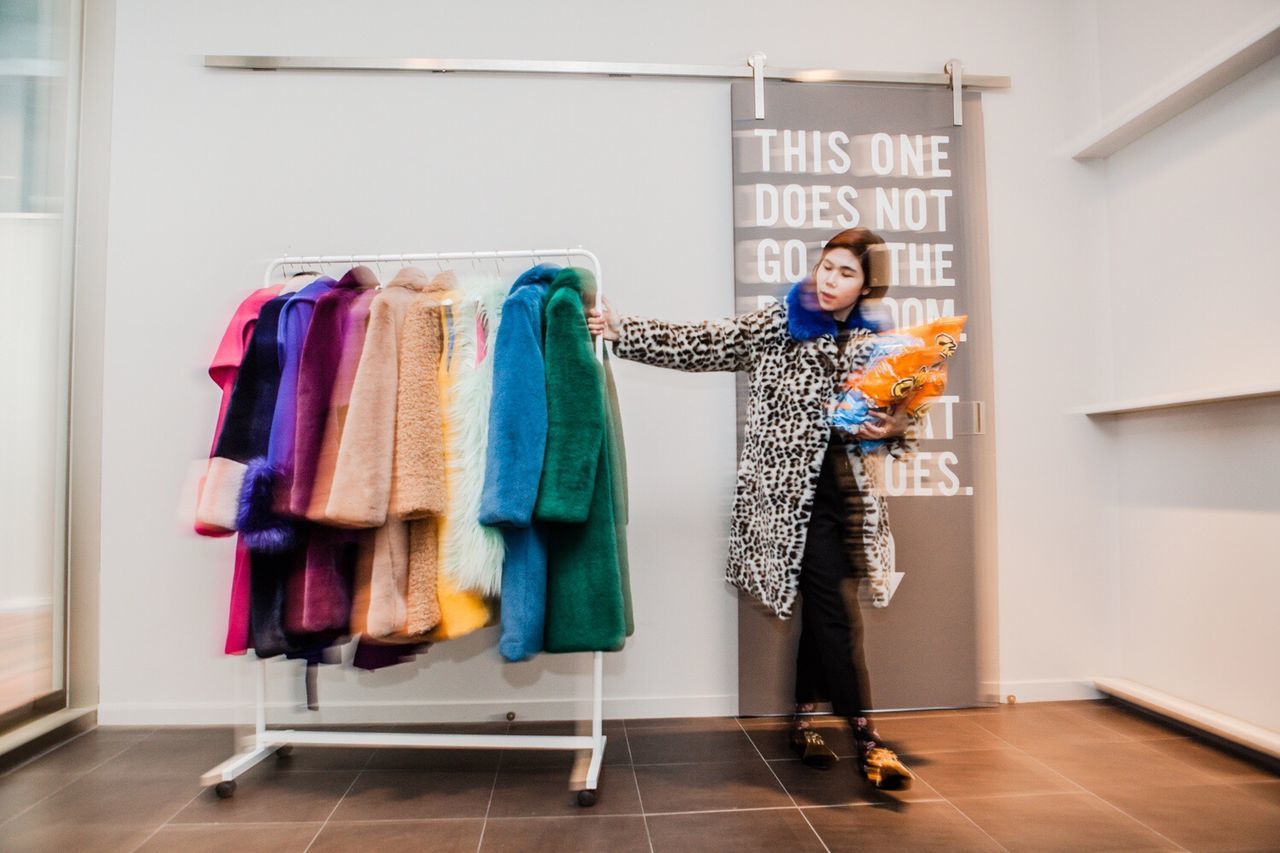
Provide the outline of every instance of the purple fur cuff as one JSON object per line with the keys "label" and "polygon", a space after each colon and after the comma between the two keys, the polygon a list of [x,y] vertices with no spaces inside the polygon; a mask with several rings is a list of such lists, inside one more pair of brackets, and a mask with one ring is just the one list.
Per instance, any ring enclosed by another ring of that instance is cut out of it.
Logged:
{"label": "purple fur cuff", "polygon": [[275,487],[282,473],[259,456],[248,463],[239,498],[237,517],[237,526],[248,548],[255,551],[276,553],[288,550],[295,542],[295,532],[291,522],[277,515],[273,510]]}

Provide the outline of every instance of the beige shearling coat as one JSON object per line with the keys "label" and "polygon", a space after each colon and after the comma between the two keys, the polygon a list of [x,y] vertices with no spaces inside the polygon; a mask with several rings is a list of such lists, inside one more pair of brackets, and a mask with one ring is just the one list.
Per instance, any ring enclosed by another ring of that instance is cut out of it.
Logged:
{"label": "beige shearling coat", "polygon": [[408,560],[406,572],[406,622],[403,632],[414,638],[436,627],[442,619],[438,593],[439,559],[439,525],[447,507],[445,438],[443,424],[443,399],[439,376],[446,346],[442,301],[455,284],[452,272],[437,275],[411,306],[403,330],[402,383],[397,423],[397,445],[402,448],[397,510],[408,522]]}
{"label": "beige shearling coat", "polygon": [[401,330],[410,305],[428,283],[426,273],[409,266],[400,271],[373,300],[360,359],[353,385],[325,513],[325,521],[336,526],[355,528],[377,528],[385,522],[391,505],[396,458],[395,449]]}

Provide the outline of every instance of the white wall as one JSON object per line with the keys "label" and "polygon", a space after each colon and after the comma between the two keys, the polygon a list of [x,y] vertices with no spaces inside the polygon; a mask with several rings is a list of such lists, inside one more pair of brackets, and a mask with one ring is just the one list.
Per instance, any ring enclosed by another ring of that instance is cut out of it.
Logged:
{"label": "white wall", "polygon": [[[1128,416],[1098,428],[1112,435],[1118,483],[1115,505],[1119,532],[1113,578],[1104,591],[1113,608],[1118,658],[1109,672],[1272,730],[1280,729],[1280,627],[1274,612],[1280,589],[1275,540],[1280,502],[1279,400],[1269,399]],[[1280,60],[1273,60],[1111,157],[1105,166],[1115,369],[1113,398],[1208,390],[1277,379],[1273,326],[1280,313],[1280,291],[1273,257],[1280,166],[1270,154],[1280,133]],[[1198,33],[1144,40],[1142,10],[1154,12],[1152,3],[1099,4],[1102,81],[1117,97],[1137,95],[1135,68],[1169,69],[1171,56],[1194,63],[1193,45],[1209,46],[1233,34],[1261,4],[1178,3],[1176,19],[1198,22]]]}
{"label": "white wall", "polygon": [[[203,370],[228,315],[271,256],[290,253],[581,244],[598,251],[606,266],[606,287],[621,310],[678,318],[721,316],[733,310],[728,89],[720,82],[487,78],[447,75],[216,72],[200,67],[203,53],[491,57],[733,63],[760,49],[777,65],[934,70],[955,55],[974,73],[1010,73],[1016,88],[986,97],[998,453],[1000,690],[1026,698],[1076,696],[1114,647],[1095,602],[1105,578],[1106,540],[1080,534],[1106,525],[1105,501],[1115,484],[1102,452],[1109,438],[1064,411],[1064,401],[1087,400],[1110,367],[1109,335],[1081,348],[1058,345],[1097,325],[1106,282],[1080,270],[1102,263],[1100,176],[1059,156],[1059,149],[1096,111],[1096,22],[1089,4],[990,2],[631,4],[457,4],[300,2],[213,4],[119,0],[116,22],[103,393],[101,719],[106,723],[228,720],[236,700],[247,697],[244,661],[219,656],[231,567],[231,543],[198,539],[189,531],[191,464],[206,452],[218,399]],[[609,714],[731,713],[736,706],[735,605],[720,576],[733,469],[733,394],[731,377],[677,375],[623,363],[617,366],[631,462],[631,544],[638,629],[626,652],[608,657]],[[433,650],[422,663],[371,676],[330,668],[321,682],[326,716],[461,718],[513,708],[530,715],[565,713],[564,696],[586,696],[586,660],[545,657],[531,664],[501,666],[489,632]],[[273,696],[288,701],[289,682],[273,684]]]}
{"label": "white wall", "polygon": [[1276,8],[1275,0],[1102,0],[1095,0],[1098,24],[1098,66],[1102,86],[1099,105],[1103,112],[1120,109],[1179,75],[1221,44]]}

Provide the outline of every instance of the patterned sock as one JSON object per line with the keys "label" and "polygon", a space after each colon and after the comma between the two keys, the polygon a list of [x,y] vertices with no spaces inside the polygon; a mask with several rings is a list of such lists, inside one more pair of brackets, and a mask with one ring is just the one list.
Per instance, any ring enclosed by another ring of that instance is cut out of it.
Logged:
{"label": "patterned sock", "polygon": [[880,737],[867,717],[861,717],[850,718],[849,722],[852,727],[860,761],[864,761],[868,752],[877,746]]}

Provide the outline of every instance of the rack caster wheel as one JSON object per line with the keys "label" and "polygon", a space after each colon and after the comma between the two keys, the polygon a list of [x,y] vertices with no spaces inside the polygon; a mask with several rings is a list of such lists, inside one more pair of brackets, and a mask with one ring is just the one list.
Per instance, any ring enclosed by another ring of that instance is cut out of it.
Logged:
{"label": "rack caster wheel", "polygon": [[291,744],[287,744],[280,747],[276,750],[275,754],[278,759],[288,759],[294,754],[294,748]]}
{"label": "rack caster wheel", "polygon": [[216,796],[220,799],[227,799],[232,797],[236,789],[237,784],[234,780],[218,782],[214,788]]}
{"label": "rack caster wheel", "polygon": [[593,806],[597,800],[596,791],[583,789],[577,793],[577,802],[579,806],[584,808]]}

